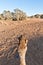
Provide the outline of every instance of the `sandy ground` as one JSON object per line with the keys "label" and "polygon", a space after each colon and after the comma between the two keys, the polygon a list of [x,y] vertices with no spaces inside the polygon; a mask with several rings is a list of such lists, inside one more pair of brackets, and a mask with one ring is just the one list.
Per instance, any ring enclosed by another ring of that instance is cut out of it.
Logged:
{"label": "sandy ground", "polygon": [[28,49],[26,55],[26,64],[29,65],[43,65],[43,19],[39,19],[33,18],[31,20],[31,18],[27,20],[20,21],[16,22],[18,21],[12,21],[8,20],[4,21],[5,20],[0,20],[0,65],[20,65],[20,61],[19,56],[17,51],[15,52],[14,53],[16,46],[17,48],[17,46],[19,42],[17,38],[19,35],[23,34],[27,36],[29,42],[28,43]]}

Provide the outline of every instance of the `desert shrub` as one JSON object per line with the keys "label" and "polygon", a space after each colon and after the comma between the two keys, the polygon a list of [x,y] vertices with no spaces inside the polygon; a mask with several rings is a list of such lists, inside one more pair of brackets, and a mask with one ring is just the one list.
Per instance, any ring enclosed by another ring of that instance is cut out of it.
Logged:
{"label": "desert shrub", "polygon": [[17,21],[17,19],[16,18],[12,18],[12,21]]}
{"label": "desert shrub", "polygon": [[39,14],[37,14],[33,16],[36,18],[39,18]]}
{"label": "desert shrub", "polygon": [[40,18],[43,18],[43,15],[40,15]]}

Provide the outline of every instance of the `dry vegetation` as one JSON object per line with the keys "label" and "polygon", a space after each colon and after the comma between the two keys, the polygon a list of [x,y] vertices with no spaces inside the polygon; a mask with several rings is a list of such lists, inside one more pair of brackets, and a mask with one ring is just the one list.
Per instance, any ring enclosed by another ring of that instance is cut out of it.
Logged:
{"label": "dry vegetation", "polygon": [[14,9],[14,12],[10,12],[8,9],[8,11],[4,10],[2,14],[0,14],[0,20],[11,20],[15,21],[22,20],[26,19],[27,16],[26,13],[21,10],[17,8],[18,9]]}
{"label": "dry vegetation", "polygon": [[36,19],[38,18],[31,18],[33,19],[29,18],[28,20],[18,21],[19,22],[15,21],[8,20],[4,21],[6,20],[0,20],[0,65],[19,65],[20,63],[19,56],[17,50],[15,53],[15,48],[16,48],[19,42],[17,38],[18,36],[22,34],[26,35],[26,37],[27,37],[29,42],[28,43],[28,48],[26,56],[26,64],[29,65],[43,65],[43,19],[38,19],[40,18]]}
{"label": "dry vegetation", "polygon": [[43,14],[36,14],[31,16],[27,16],[25,12],[17,8],[18,9],[14,9],[14,12],[12,12],[8,10],[9,11],[6,10],[2,11],[4,12],[0,14],[0,20],[7,20],[18,21],[25,20],[31,18],[38,18],[43,19]]}

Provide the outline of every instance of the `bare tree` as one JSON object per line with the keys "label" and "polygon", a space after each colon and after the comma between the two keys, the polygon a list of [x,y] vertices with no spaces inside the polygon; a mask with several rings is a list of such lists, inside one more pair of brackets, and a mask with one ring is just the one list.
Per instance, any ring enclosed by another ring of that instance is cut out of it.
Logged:
{"label": "bare tree", "polygon": [[15,18],[18,20],[21,20],[26,19],[26,13],[19,9],[14,9],[15,14]]}
{"label": "bare tree", "polygon": [[4,10],[3,15],[5,20],[6,19],[11,19],[12,17],[11,12],[9,11]]}
{"label": "bare tree", "polygon": [[26,19],[27,16],[26,13],[21,10],[17,8],[18,9],[14,9],[14,12],[12,12],[4,10],[3,13],[2,13],[5,20],[7,19],[10,20],[8,19],[12,20],[10,19],[14,20],[18,20],[17,21],[21,20]]}

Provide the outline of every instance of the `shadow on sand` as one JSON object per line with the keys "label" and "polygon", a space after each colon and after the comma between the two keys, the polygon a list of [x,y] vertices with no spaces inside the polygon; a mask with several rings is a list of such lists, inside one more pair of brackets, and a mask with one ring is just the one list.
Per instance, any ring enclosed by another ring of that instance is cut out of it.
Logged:
{"label": "shadow on sand", "polygon": [[[35,37],[29,40],[28,45],[28,49],[26,55],[26,64],[29,65],[43,65],[43,36],[39,36],[41,37]],[[17,50],[14,56],[13,54],[12,57],[8,59],[9,58],[5,57],[0,58],[0,65],[20,65],[20,64],[19,60],[20,62],[19,57]]]}
{"label": "shadow on sand", "polygon": [[28,48],[26,56],[26,59],[27,65],[43,65],[43,36],[38,37],[40,36],[36,37],[35,37],[31,39],[30,40],[28,43]]}

